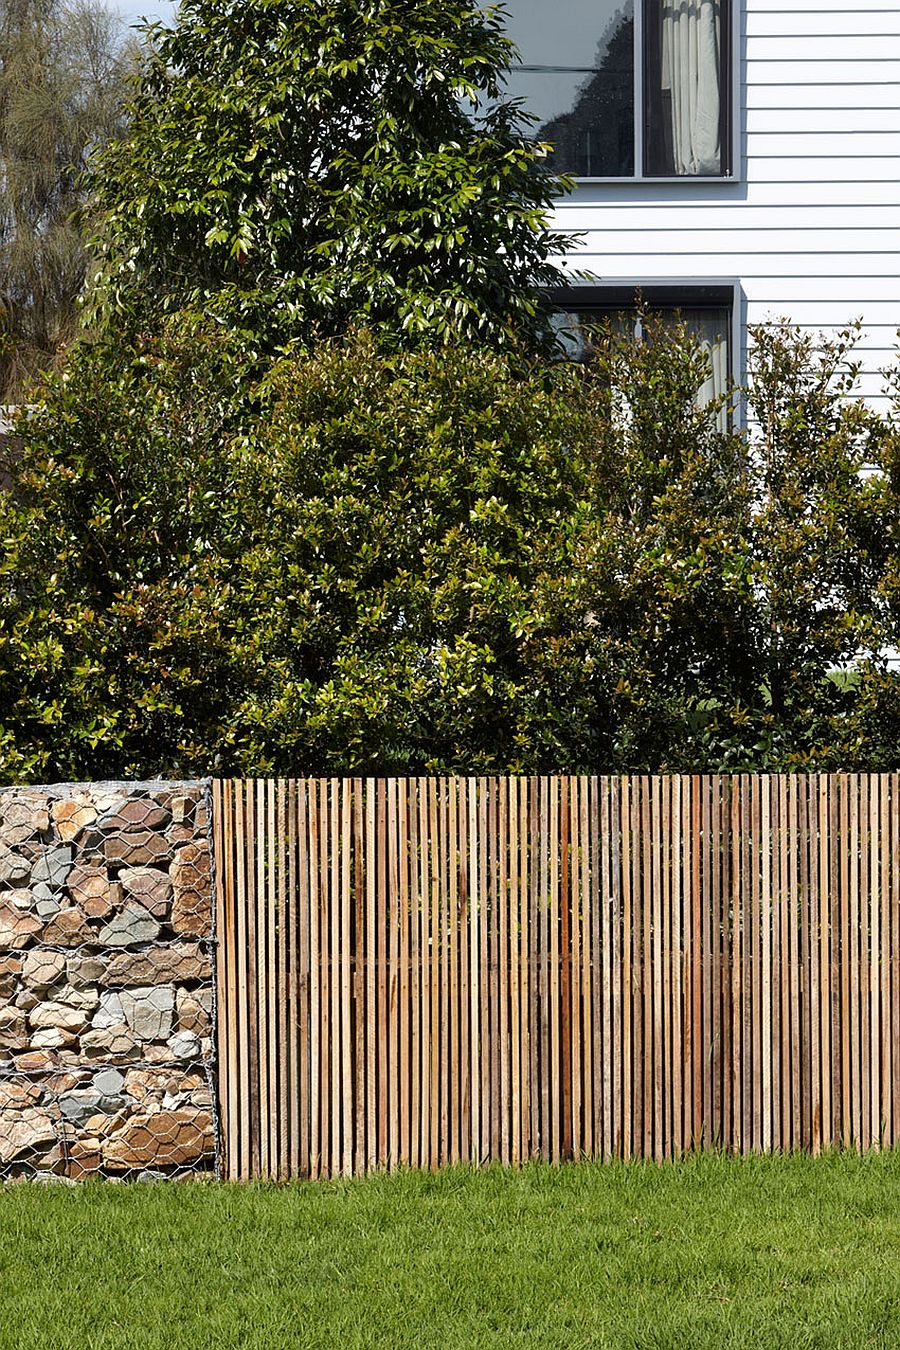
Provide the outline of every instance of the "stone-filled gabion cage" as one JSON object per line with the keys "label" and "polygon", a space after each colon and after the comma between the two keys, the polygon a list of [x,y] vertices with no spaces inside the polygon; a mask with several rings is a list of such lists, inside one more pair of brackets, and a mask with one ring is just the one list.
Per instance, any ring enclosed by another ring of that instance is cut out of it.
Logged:
{"label": "stone-filled gabion cage", "polygon": [[208,783],[109,784],[0,789],[0,1180],[105,1177],[127,1179],[212,1173],[216,1168],[217,1140],[214,1081],[214,916]]}

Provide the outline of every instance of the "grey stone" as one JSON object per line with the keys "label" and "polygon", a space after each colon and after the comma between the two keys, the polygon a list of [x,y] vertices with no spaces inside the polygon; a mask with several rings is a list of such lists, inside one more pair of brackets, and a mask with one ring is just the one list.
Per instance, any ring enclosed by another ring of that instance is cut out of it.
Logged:
{"label": "grey stone", "polygon": [[178,1033],[168,1040],[167,1045],[173,1059],[180,1060],[190,1060],[200,1058],[200,1042],[197,1037],[187,1033]]}
{"label": "grey stone", "polygon": [[100,1110],[102,1098],[91,1090],[77,1090],[69,1093],[62,1094],[58,1099],[59,1108],[65,1118],[75,1124],[82,1125],[92,1116]]}
{"label": "grey stone", "polygon": [[125,1083],[124,1075],[115,1069],[106,1069],[95,1075],[93,1079],[93,1087],[94,1091],[106,1097],[114,1097],[121,1093]]}
{"label": "grey stone", "polygon": [[147,987],[122,990],[118,995],[126,1023],[137,1039],[148,1041],[163,1041],[170,1035],[174,1011],[175,993],[173,986]]}
{"label": "grey stone", "polygon": [[44,850],[34,863],[32,870],[32,877],[35,882],[42,881],[59,889],[64,886],[72,866],[73,850],[69,844],[55,848],[49,848]]}
{"label": "grey stone", "polygon": [[54,900],[59,900],[59,892],[56,891],[45,882],[41,881],[33,883],[31,890],[37,901]]}
{"label": "grey stone", "polygon": [[92,956],[70,955],[66,961],[66,977],[69,984],[76,988],[85,988],[95,985],[103,978],[106,968],[106,964],[101,958]]}
{"label": "grey stone", "polygon": [[142,905],[130,904],[121,913],[116,915],[100,932],[98,940],[102,945],[124,947],[153,941],[159,936],[160,926]]}
{"label": "grey stone", "polygon": [[53,898],[43,899],[38,901],[35,907],[38,915],[42,920],[46,921],[52,918],[60,911],[61,907],[57,900]]}
{"label": "grey stone", "polygon": [[92,1027],[100,1029],[112,1027],[123,1023],[125,1019],[122,1005],[118,994],[114,992],[105,992],[100,995],[99,1006],[92,1019]]}

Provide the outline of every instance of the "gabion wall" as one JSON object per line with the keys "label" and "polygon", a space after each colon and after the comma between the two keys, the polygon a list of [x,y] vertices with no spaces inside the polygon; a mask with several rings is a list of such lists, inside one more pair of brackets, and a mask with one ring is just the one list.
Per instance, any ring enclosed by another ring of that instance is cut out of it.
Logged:
{"label": "gabion wall", "polygon": [[0,790],[0,1179],[104,1176],[120,1178],[182,1175],[214,1170],[217,1139],[213,1074],[213,916],[208,786],[199,783],[74,785]]}

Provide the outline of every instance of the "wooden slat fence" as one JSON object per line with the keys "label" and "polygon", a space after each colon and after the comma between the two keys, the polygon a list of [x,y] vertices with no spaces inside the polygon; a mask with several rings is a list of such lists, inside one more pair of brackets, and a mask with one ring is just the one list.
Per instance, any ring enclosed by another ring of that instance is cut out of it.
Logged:
{"label": "wooden slat fence", "polygon": [[888,1146],[900,1142],[900,776],[740,776],[322,779],[215,783],[214,809],[218,899],[218,1043],[224,1170],[232,1178],[336,1175],[469,1161],[614,1157],[663,1158],[709,1145],[736,1151]]}

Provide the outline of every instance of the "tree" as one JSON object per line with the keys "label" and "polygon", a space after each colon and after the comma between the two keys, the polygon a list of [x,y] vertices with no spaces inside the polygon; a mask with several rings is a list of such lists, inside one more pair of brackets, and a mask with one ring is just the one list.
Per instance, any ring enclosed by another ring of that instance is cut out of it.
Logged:
{"label": "tree", "polygon": [[17,397],[24,381],[38,369],[52,363],[76,331],[77,300],[85,278],[87,256],[83,233],[74,216],[84,200],[79,183],[89,152],[120,132],[126,76],[133,56],[121,41],[120,20],[96,0],[2,0],[0,7],[0,379],[0,396],[8,401]]}
{"label": "tree", "polygon": [[882,656],[900,632],[896,560],[900,504],[895,488],[897,447],[889,422],[846,398],[852,354],[781,328],[756,334],[758,442],[718,430],[716,408],[698,409],[693,396],[705,356],[684,331],[656,330],[646,317],[642,344],[614,331],[597,334],[592,367],[556,366],[462,344],[387,353],[372,334],[353,334],[275,363],[256,386],[244,392],[241,339],[178,318],[136,347],[106,339],[73,348],[67,373],[19,424],[25,443],[14,492],[0,502],[5,524],[0,567],[0,778],[54,779],[233,773],[888,769],[900,763],[900,683]]}
{"label": "tree", "polygon": [[156,28],[143,80],[131,109],[129,135],[99,156],[91,178],[100,258],[92,312],[141,325],[150,313],[188,309],[242,332],[249,356],[341,333],[357,322],[407,345],[442,343],[455,336],[499,346],[541,333],[539,286],[559,278],[552,261],[568,244],[548,229],[546,212],[561,183],[544,169],[518,108],[500,98],[502,78],[512,52],[499,11],[464,0],[183,0],[174,29]]}

